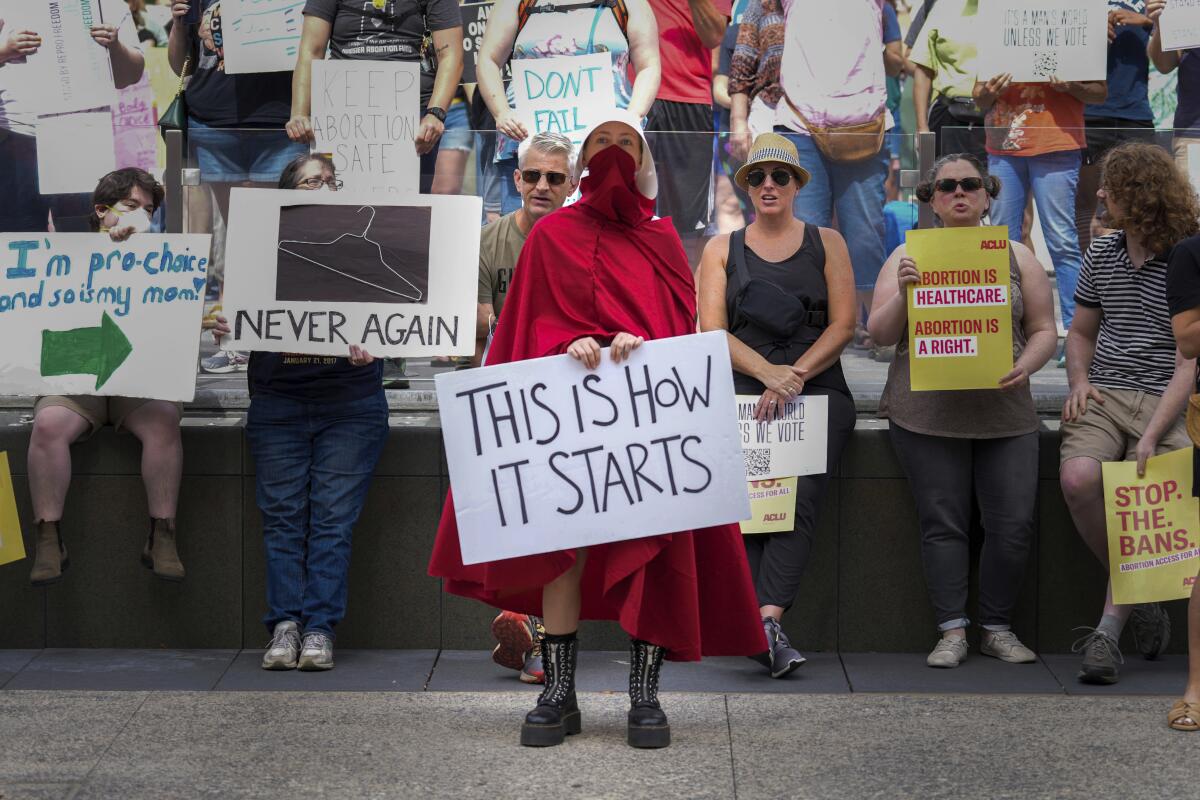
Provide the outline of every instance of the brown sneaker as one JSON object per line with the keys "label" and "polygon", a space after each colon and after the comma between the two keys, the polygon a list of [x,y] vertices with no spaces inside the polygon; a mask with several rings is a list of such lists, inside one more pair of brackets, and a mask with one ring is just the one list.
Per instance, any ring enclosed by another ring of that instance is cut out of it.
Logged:
{"label": "brown sneaker", "polygon": [[42,520],[37,522],[36,547],[34,565],[31,572],[30,581],[33,586],[42,586],[52,584],[61,580],[63,571],[70,565],[59,529],[59,521],[48,521]]}
{"label": "brown sneaker", "polygon": [[151,530],[142,553],[142,564],[151,569],[157,577],[170,581],[182,581],[185,576],[184,568],[177,553],[175,520],[173,518],[151,519]]}

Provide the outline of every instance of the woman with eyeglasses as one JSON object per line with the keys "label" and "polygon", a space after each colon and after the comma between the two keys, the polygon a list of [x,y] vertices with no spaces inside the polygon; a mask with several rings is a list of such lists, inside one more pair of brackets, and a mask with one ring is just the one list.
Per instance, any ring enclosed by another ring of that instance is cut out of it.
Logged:
{"label": "woman with eyeglasses", "polygon": [[756,220],[743,230],[713,238],[705,248],[699,271],[700,330],[727,330],[736,392],[759,396],[755,417],[762,422],[780,416],[783,405],[799,396],[828,398],[829,413],[826,472],[798,477],[792,531],[743,536],[769,650],[755,657],[777,679],[789,674],[805,662],[781,628],[782,615],[794,604],[811,551],[814,532],[828,482],[855,423],[855,407],[840,364],[841,353],[853,337],[855,324],[855,284],[847,247],[840,233],[803,222],[793,214],[793,201],[811,177],[801,165],[795,145],[781,134],[763,133],[754,140],[747,162],[735,173],[735,182],[751,196]]}
{"label": "woman with eyeglasses", "polygon": [[[360,346],[350,344],[348,358],[254,351],[249,361],[248,382],[251,400],[244,430],[255,467],[256,499],[262,519],[267,569],[267,613],[263,620],[272,637],[260,665],[267,670],[327,670],[333,668],[334,629],[346,612],[352,530],[363,508],[374,469],[388,436],[388,408],[382,385],[382,363]],[[323,154],[305,154],[291,161],[281,173],[278,188],[314,191],[340,189],[332,161]],[[213,336],[218,340],[231,331],[225,318],[219,317]]]}
{"label": "woman with eyeglasses", "polygon": [[[940,638],[927,660],[929,667],[954,668],[967,657],[969,537],[974,501],[978,502],[985,539],[980,559],[979,621],[983,629],[980,653],[1011,663],[1031,663],[1037,658],[1011,631],[1011,621],[1032,540],[1038,476],[1038,420],[1030,389],[1029,378],[1049,360],[1057,344],[1051,288],[1046,273],[1031,251],[1018,241],[1008,241],[1014,368],[991,390],[911,391],[907,327],[907,288],[922,283],[920,268],[900,245],[885,263],[876,286],[868,330],[875,341],[898,347],[880,403],[879,413],[890,420],[890,439],[913,492],[920,527],[922,561]],[[941,227],[979,227],[1001,185],[975,157],[963,153],[941,157],[917,189],[918,199],[931,205]]]}

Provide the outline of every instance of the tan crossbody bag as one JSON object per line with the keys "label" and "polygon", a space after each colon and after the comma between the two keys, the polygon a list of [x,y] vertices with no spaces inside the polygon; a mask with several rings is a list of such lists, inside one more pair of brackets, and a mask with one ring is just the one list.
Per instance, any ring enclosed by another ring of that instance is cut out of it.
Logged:
{"label": "tan crossbody bag", "polygon": [[803,122],[821,153],[830,160],[840,163],[852,163],[865,160],[878,154],[883,144],[885,134],[887,107],[882,108],[869,122],[854,125],[823,127],[811,123],[784,94],[783,98],[792,112]]}

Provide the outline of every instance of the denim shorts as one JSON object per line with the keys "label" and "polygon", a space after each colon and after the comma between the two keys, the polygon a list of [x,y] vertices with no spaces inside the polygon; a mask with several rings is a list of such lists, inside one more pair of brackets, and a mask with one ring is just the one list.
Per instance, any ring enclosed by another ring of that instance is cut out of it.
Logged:
{"label": "denim shorts", "polygon": [[291,160],[309,151],[307,145],[290,141],[283,129],[216,128],[208,126],[194,118],[189,118],[187,132],[188,146],[201,172],[202,181],[210,182],[234,183],[248,181],[276,185],[284,168]]}
{"label": "denim shorts", "polygon": [[473,147],[473,134],[469,126],[466,104],[462,102],[452,103],[448,111],[444,125],[444,130],[440,143],[440,150],[448,150],[471,151]]}

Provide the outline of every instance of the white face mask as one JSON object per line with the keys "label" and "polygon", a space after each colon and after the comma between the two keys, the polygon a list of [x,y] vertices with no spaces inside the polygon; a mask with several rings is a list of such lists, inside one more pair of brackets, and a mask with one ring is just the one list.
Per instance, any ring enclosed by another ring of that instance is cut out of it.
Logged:
{"label": "white face mask", "polygon": [[118,216],[119,220],[116,227],[132,227],[134,232],[141,233],[149,231],[152,225],[152,221],[148,212],[143,208],[139,207],[128,211],[123,211],[116,209],[112,209]]}

